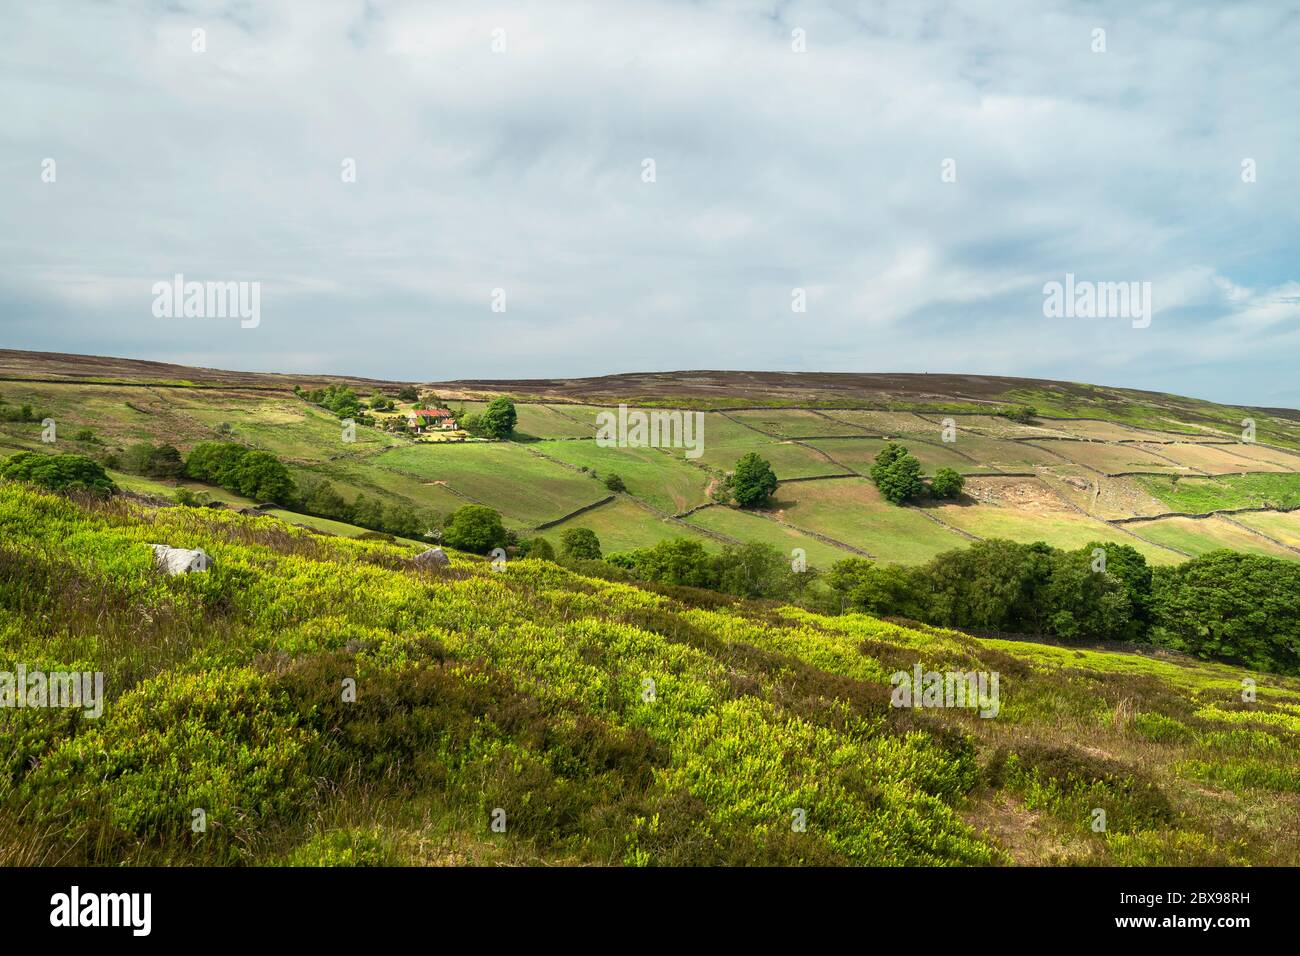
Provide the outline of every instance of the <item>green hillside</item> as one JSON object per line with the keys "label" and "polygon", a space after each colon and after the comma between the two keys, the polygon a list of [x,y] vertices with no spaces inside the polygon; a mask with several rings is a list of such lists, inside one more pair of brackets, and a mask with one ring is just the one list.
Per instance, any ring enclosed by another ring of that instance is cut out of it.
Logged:
{"label": "green hillside", "polygon": [[[74,710],[0,709],[0,863],[160,863],[1021,864],[1294,864],[1300,857],[1300,681],[1177,657],[982,639],[940,629],[904,627],[855,613],[836,617],[683,589],[654,591],[585,576],[544,561],[512,560],[499,572],[480,559],[454,555],[449,569],[421,571],[408,561],[415,549],[317,534],[227,510],[151,507],[122,497],[81,503],[0,482],[0,669],[103,670],[106,706],[98,719]],[[923,670],[998,673],[1001,705],[988,720],[969,709],[891,707],[891,674]],[[205,549],[214,562],[208,572],[170,578],[153,569],[150,542]],[[1257,701],[1243,701],[1243,677],[1257,681]]]}

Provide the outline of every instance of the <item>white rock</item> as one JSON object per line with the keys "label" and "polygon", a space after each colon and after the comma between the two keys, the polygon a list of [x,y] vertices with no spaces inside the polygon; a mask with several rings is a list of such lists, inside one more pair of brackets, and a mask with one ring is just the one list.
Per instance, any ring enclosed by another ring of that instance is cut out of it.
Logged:
{"label": "white rock", "polygon": [[207,572],[212,565],[212,559],[201,549],[194,550],[174,548],[164,544],[151,544],[155,554],[155,563],[169,574],[174,575],[195,572]]}
{"label": "white rock", "polygon": [[418,565],[426,567],[436,567],[447,566],[451,563],[449,559],[440,547],[435,547],[427,550],[416,556],[413,560]]}

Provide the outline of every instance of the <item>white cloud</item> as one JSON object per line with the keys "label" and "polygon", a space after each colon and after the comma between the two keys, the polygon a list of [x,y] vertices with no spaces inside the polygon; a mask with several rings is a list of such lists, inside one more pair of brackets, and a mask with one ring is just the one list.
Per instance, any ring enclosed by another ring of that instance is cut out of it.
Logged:
{"label": "white cloud", "polygon": [[[507,2],[200,2],[168,9],[142,2],[15,6],[0,34],[0,98],[8,105],[0,155],[0,332],[8,345],[172,359],[210,354],[238,367],[329,370],[411,377],[595,374],[629,369],[788,366],[1022,374],[1154,387],[1245,402],[1285,392],[1297,360],[1296,230],[1300,196],[1288,173],[1300,136],[1290,117],[1300,83],[1290,66],[1300,26],[1279,7],[1198,3],[1148,9],[1115,2],[859,3]],[[177,271],[194,278],[263,280],[263,325],[238,336],[152,320],[147,289]],[[1098,281],[1152,280],[1159,312],[1151,328],[1044,321],[1041,285],[1068,272]],[[508,321],[488,311],[495,286],[509,290]],[[808,315],[790,313],[790,288],[809,289]],[[41,158],[58,159],[57,183],[39,181]],[[1242,158],[1257,159],[1258,183],[1240,181]],[[1107,29],[1107,53],[1090,52],[1094,27]],[[641,182],[643,158],[656,159],[657,183]],[[941,182],[940,162],[955,159],[958,182]],[[806,30],[807,53],[791,52],[793,28]],[[206,53],[191,52],[192,29],[206,29]],[[343,159],[356,159],[357,182],[340,181]],[[491,52],[496,28],[505,29],[507,53]]]}

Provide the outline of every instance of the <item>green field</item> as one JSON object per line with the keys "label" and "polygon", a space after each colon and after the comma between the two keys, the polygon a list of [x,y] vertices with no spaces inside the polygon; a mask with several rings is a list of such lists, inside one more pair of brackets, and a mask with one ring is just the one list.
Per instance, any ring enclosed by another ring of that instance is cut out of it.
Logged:
{"label": "green field", "polygon": [[524,446],[505,443],[467,443],[463,444],[409,446],[387,452],[375,459],[375,464],[429,482],[443,482],[451,488],[499,511],[508,523],[516,527],[526,527],[557,519],[608,494],[601,484],[594,479],[528,452]]}
{"label": "green field", "polygon": [[558,551],[563,533],[571,528],[588,528],[596,534],[605,555],[654,545],[675,538],[693,538],[711,550],[719,550],[723,543],[681,523],[665,520],[624,498],[620,498],[558,524],[537,532],[534,536],[548,539]]}
{"label": "green field", "polygon": [[1293,560],[1300,560],[1300,554],[1270,542],[1219,518],[1195,518],[1172,517],[1149,521],[1131,522],[1126,527],[1146,540],[1178,549],[1193,556],[1198,556],[1214,550],[1226,548],[1237,551]]}
{"label": "green field", "polygon": [[1234,515],[1234,520],[1267,535],[1277,541],[1293,548],[1300,548],[1300,512],[1253,512]]}
{"label": "green field", "polygon": [[[867,474],[876,457],[888,442],[882,439],[864,438],[828,439],[813,440],[808,443],[860,474]],[[899,440],[922,465],[924,474],[931,475],[939,468],[948,467],[963,473],[989,472],[996,469],[970,460],[953,450],[957,445],[928,444],[903,438]]]}
{"label": "green field", "polygon": [[713,507],[697,512],[685,519],[688,524],[724,535],[736,541],[758,541],[770,544],[790,557],[795,547],[804,549],[809,567],[826,570],[837,560],[854,556],[853,552],[826,543],[776,521],[734,508]]}
{"label": "green field", "polygon": [[575,466],[584,466],[593,470],[602,481],[610,474],[617,474],[623,478],[629,493],[664,512],[677,513],[708,501],[705,491],[710,477],[704,470],[686,462],[682,457],[654,448],[602,447],[591,441],[548,441],[532,446],[545,454]]}
{"label": "green field", "polygon": [[907,564],[923,563],[938,553],[967,545],[967,539],[929,520],[919,509],[888,504],[869,481],[857,477],[781,486],[777,497],[784,519],[796,526],[824,534],[864,550],[882,561]]}
{"label": "green field", "polygon": [[1202,514],[1221,509],[1267,507],[1283,509],[1300,506],[1300,474],[1272,474],[1225,475],[1213,477],[1186,476],[1174,479],[1154,476],[1136,476],[1132,478],[1147,492],[1168,506],[1167,510],[1197,514]]}
{"label": "green field", "polygon": [[1024,543],[1043,541],[1055,547],[1069,550],[1076,549],[1095,541],[1128,544],[1141,551],[1152,564],[1173,564],[1183,560],[1179,555],[1157,545],[1165,543],[1149,539],[1150,543],[1145,543],[1104,523],[1070,511],[1056,511],[1044,513],[1031,513],[1011,508],[988,505],[945,504],[930,506],[930,511],[947,524],[982,538],[1001,538]]}
{"label": "green field", "polygon": [[848,436],[860,436],[865,433],[862,427],[812,411],[785,409],[784,410],[738,411],[729,413],[732,417],[756,429],[778,438],[802,438],[843,435]]}

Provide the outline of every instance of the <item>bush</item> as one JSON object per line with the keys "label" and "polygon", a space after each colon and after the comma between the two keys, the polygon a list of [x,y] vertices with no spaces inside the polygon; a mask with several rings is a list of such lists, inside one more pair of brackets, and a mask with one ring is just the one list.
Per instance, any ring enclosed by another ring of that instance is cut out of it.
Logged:
{"label": "bush", "polygon": [[616,473],[610,473],[604,480],[605,487],[612,492],[626,492],[626,486],[624,481],[621,476]]}
{"label": "bush", "polygon": [[731,496],[740,507],[754,507],[766,504],[777,488],[777,479],[769,463],[752,451],[741,457],[728,481],[727,486]]}
{"label": "bush", "polygon": [[952,499],[960,496],[964,486],[964,477],[953,468],[939,468],[930,482],[930,492],[934,497],[942,499]]}
{"label": "bush", "polygon": [[467,505],[452,513],[445,528],[443,540],[449,547],[470,553],[486,554],[495,548],[504,547],[507,542],[507,535],[499,513],[492,509],[481,505]]}
{"label": "bush", "polygon": [[588,560],[599,560],[602,556],[600,542],[593,530],[586,528],[572,528],[565,531],[561,536],[561,550],[563,555],[568,558]]}
{"label": "bush", "polygon": [[107,497],[117,492],[117,487],[98,462],[85,456],[73,454],[47,455],[31,452],[19,452],[0,464],[0,477],[32,483],[51,491],[88,493],[98,497]]}

